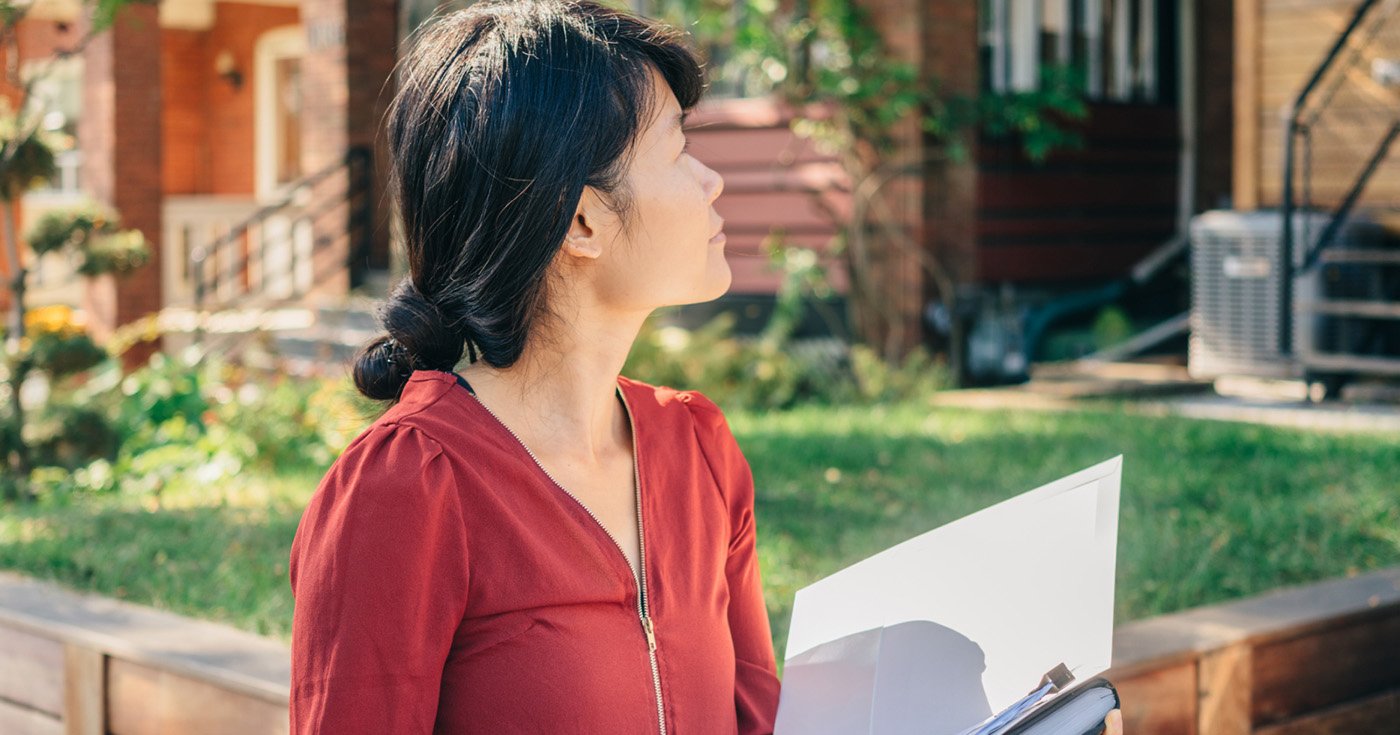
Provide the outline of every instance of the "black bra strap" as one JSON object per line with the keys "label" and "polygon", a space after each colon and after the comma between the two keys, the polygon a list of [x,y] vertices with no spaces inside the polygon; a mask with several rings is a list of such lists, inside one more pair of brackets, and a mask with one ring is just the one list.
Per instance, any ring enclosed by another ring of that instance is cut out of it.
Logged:
{"label": "black bra strap", "polygon": [[475,392],[467,381],[459,374],[453,372],[456,379],[456,382],[467,390],[474,395]]}

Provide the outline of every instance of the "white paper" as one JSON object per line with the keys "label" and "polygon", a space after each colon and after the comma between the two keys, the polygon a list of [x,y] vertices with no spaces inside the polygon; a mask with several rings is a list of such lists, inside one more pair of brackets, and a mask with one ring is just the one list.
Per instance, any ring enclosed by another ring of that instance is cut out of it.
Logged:
{"label": "white paper", "polygon": [[887,549],[798,591],[791,620],[775,735],[954,735],[989,718],[1037,687],[1043,675],[1062,661],[1079,682],[1110,667],[1121,456],[1002,502]]}

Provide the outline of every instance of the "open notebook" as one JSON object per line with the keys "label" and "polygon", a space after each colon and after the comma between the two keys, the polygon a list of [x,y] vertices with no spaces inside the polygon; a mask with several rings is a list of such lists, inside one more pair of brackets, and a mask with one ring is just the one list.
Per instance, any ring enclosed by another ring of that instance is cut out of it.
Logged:
{"label": "open notebook", "polygon": [[[1120,456],[952,522],[889,548],[798,591],[792,613],[776,729],[777,735],[979,735],[1097,731],[1040,729],[1104,707],[1105,692],[1116,707],[1117,693],[1093,681],[1111,662],[1117,529],[1122,457]],[[1023,704],[1018,714],[997,717]]]}

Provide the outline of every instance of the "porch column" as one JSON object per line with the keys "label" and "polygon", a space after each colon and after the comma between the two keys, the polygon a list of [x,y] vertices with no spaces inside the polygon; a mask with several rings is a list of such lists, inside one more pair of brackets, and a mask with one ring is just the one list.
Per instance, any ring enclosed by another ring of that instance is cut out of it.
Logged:
{"label": "porch column", "polygon": [[[370,161],[369,192],[348,201],[343,197],[350,182],[347,170],[342,169],[316,186],[310,200],[326,208],[311,224],[316,247],[314,299],[333,300],[345,295],[351,286],[351,257],[357,274],[369,269],[386,270],[389,265],[389,204],[384,195],[385,183],[377,173],[387,169],[387,163],[375,149],[378,127],[394,89],[390,79],[397,53],[397,2],[390,0],[301,0],[301,14],[307,35],[307,54],[303,62],[302,83],[305,114],[302,124],[303,171],[310,175],[343,159],[352,146],[364,146],[374,152]],[[369,235],[364,251],[356,251],[363,228],[357,228],[356,219],[367,202]]]}
{"label": "porch column", "polygon": [[[86,194],[117,209],[123,228],[140,229],[152,249],[149,263],[124,276],[105,275],[86,281],[83,306],[96,340],[104,342],[115,328],[159,311],[163,302],[161,275],[162,193],[162,141],[161,36],[156,5],[135,4],[122,8],[111,27],[94,37],[84,49],[83,113],[77,126],[83,158],[79,174]],[[137,343],[121,357],[125,370],[142,365],[163,346],[160,339]],[[90,21],[87,13],[79,13],[76,37],[89,33]]]}

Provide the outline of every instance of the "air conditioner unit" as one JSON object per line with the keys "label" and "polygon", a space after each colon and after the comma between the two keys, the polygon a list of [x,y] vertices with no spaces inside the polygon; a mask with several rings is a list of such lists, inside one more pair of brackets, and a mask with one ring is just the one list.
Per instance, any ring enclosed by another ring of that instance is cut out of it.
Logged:
{"label": "air conditioner unit", "polygon": [[[1291,379],[1309,377],[1309,366],[1297,356],[1323,350],[1351,351],[1358,348],[1350,327],[1336,317],[1318,313],[1303,306],[1327,297],[1374,298],[1373,277],[1368,269],[1326,264],[1300,272],[1306,254],[1300,246],[1294,251],[1292,349],[1285,355],[1282,342],[1282,214],[1275,210],[1244,212],[1217,210],[1201,214],[1191,220],[1192,292],[1191,334],[1188,350],[1188,372],[1194,377],[1207,379],[1228,375]],[[1384,229],[1376,222],[1354,215],[1338,234],[1331,250],[1375,247],[1384,240]],[[1296,212],[1293,227],[1296,243],[1314,243],[1332,218],[1331,212]]]}

